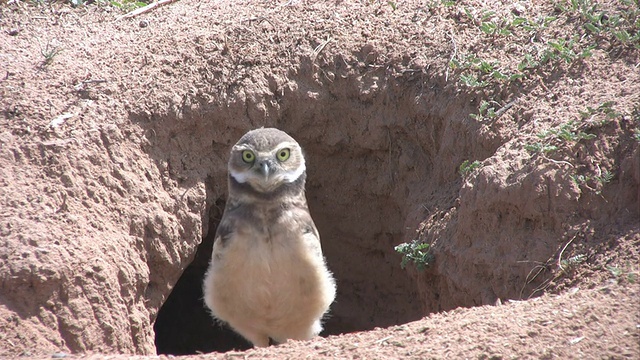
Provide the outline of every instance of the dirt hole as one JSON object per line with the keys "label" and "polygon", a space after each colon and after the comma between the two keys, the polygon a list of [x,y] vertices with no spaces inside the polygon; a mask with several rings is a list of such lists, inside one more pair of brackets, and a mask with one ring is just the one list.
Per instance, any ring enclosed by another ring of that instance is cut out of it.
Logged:
{"label": "dirt hole", "polygon": [[399,266],[401,258],[394,250],[394,245],[414,239],[419,223],[435,212],[452,208],[461,185],[457,170],[464,159],[483,159],[496,149],[479,145],[472,126],[466,121],[474,103],[459,94],[446,94],[437,80],[427,89],[421,81],[400,81],[370,73],[371,79],[340,79],[321,85],[307,77],[276,86],[270,83],[269,87],[279,87],[238,105],[183,113],[179,117],[145,120],[156,138],[155,158],[168,163],[167,168],[187,172],[203,168],[211,181],[207,185],[210,212],[209,235],[205,237],[192,263],[184,272],[160,311],[154,326],[157,350],[161,354],[185,354],[248,348],[246,341],[222,326],[214,325],[202,302],[201,283],[210,256],[213,238],[226,194],[226,161],[230,146],[248,129],[263,126],[275,126],[289,133],[300,142],[305,151],[308,165],[307,196],[312,214],[320,232],[325,256],[338,282],[338,294],[322,335],[346,333],[405,323],[442,308],[442,300],[436,290],[431,293],[433,307],[419,294],[418,284]]}
{"label": "dirt hole", "polygon": [[[330,206],[323,204],[318,188],[323,188],[322,183],[310,187],[308,197],[317,224],[323,236],[339,237],[339,241],[323,243],[330,268],[334,271],[339,287],[337,299],[325,324],[323,336],[364,330],[403,323],[420,318],[423,314],[415,286],[399,266],[400,257],[393,251],[393,245],[402,241],[402,220],[397,205],[384,198],[376,200],[367,196],[353,203],[350,211],[335,213]],[[203,305],[201,284],[210,259],[215,231],[221,217],[225,201],[220,197],[210,209],[210,231],[199,247],[193,261],[185,270],[161,309],[154,326],[158,354],[182,355],[216,351],[220,352],[248,349],[252,345],[224,325],[214,323]],[[372,228],[371,222],[382,222],[380,217],[388,218],[388,227],[382,226],[373,237],[378,246],[371,248],[364,244],[349,244],[345,238],[356,237],[358,233],[368,233],[366,227]],[[336,215],[347,218],[355,226],[347,232],[334,227]],[[373,220],[365,219],[369,211],[378,213]]]}

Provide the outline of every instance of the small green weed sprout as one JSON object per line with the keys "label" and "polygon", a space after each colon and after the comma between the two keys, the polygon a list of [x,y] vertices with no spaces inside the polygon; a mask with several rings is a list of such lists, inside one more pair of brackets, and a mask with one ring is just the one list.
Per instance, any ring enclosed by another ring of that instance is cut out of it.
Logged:
{"label": "small green weed sprout", "polygon": [[558,127],[542,132],[537,136],[541,139],[547,139],[556,138],[561,140],[568,141],[577,142],[584,139],[587,140],[595,138],[597,136],[594,134],[586,133],[579,129],[579,125],[574,121],[569,121],[558,126]]}
{"label": "small green weed sprout", "polygon": [[608,101],[601,104],[595,108],[588,106],[586,110],[579,112],[581,119],[589,121],[594,121],[594,119],[602,117],[603,114],[605,118],[598,123],[603,126],[609,120],[617,118],[622,116],[622,114],[616,111],[613,107],[616,103],[613,101]]}
{"label": "small green weed sprout", "polygon": [[474,88],[484,87],[488,85],[488,82],[483,80],[479,80],[479,79],[476,75],[472,74],[461,74],[460,76],[460,80],[463,84],[467,86],[467,87]]}
{"label": "small green weed sprout", "polygon": [[473,171],[481,166],[481,163],[477,160],[471,162],[468,160],[466,160],[462,162],[462,163],[459,167],[459,172],[462,177],[464,177],[473,172]]}
{"label": "small green weed sprout", "polygon": [[491,102],[491,103],[485,100],[482,100],[478,109],[478,114],[470,114],[469,116],[474,119],[478,121],[481,121],[486,118],[494,118],[497,116],[495,107],[489,105],[496,102]]}
{"label": "small green weed sprout", "polygon": [[557,150],[558,148],[557,146],[553,145],[544,144],[540,142],[535,142],[537,143],[529,144],[525,144],[524,146],[525,150],[529,151],[531,153],[542,153],[546,154]]}
{"label": "small green weed sprout", "polygon": [[451,7],[456,5],[456,1],[454,0],[442,0],[438,1],[432,0],[428,5],[429,8],[435,8],[441,5],[445,7]]}
{"label": "small green weed sprout", "polygon": [[628,263],[622,266],[616,265],[606,265],[606,268],[612,276],[612,277],[618,281],[625,280],[630,283],[634,285],[637,281],[638,275],[637,267],[632,266]]}
{"label": "small green weed sprout", "polygon": [[51,64],[54,59],[62,50],[62,49],[56,46],[52,46],[49,41],[44,47],[43,49],[41,46],[41,53],[44,58],[44,59],[41,65],[41,69]]}
{"label": "small green weed sprout", "polygon": [[110,0],[109,3],[110,5],[118,8],[126,12],[132,11],[145,6],[151,1],[143,2],[145,1],[131,0]]}
{"label": "small green weed sprout", "polygon": [[620,267],[608,265],[606,267],[609,272],[615,277],[620,277],[618,276],[622,275],[623,271]]}
{"label": "small green weed sprout", "polygon": [[596,47],[596,45],[590,45],[581,50],[578,50],[576,45],[577,43],[575,39],[568,40],[560,38],[548,41],[547,44],[549,47],[542,56],[542,62],[545,63],[551,60],[556,60],[559,58],[563,60],[567,63],[572,63],[574,60],[587,58],[592,56],[592,52]]}
{"label": "small green weed sprout", "polygon": [[560,264],[560,271],[567,273],[578,265],[586,261],[587,257],[583,254],[578,254],[580,255],[577,255],[561,261]]}
{"label": "small green weed sprout", "polygon": [[574,174],[570,175],[571,180],[578,186],[582,186],[596,193],[597,194],[601,194],[603,187],[608,183],[612,181],[615,175],[609,171],[605,171],[598,175],[582,175]]}
{"label": "small green weed sprout", "polygon": [[587,133],[579,129],[582,126],[574,121],[569,121],[551,129],[543,131],[536,136],[541,140],[534,143],[524,145],[525,149],[532,154],[540,153],[544,155],[556,151],[561,146],[571,142],[578,142],[582,140],[587,140],[596,138],[596,134]]}
{"label": "small green weed sprout", "polygon": [[569,0],[564,3],[556,3],[557,9],[569,16],[577,16],[583,24],[582,26],[586,31],[586,35],[590,35],[596,42],[599,39],[609,39],[610,42],[617,41],[622,45],[629,46],[640,49],[640,31],[638,31],[638,20],[640,16],[640,9],[636,0],[621,0],[618,7],[615,11],[611,12],[600,9],[598,1],[586,0]]}
{"label": "small green weed sprout", "polygon": [[493,84],[491,80],[504,81],[513,81],[517,79],[521,79],[525,76],[520,73],[511,73],[502,67],[499,61],[482,59],[474,55],[468,55],[461,57],[455,57],[450,60],[448,65],[452,70],[456,70],[460,72],[459,77],[459,82],[464,85],[470,88],[481,88]]}
{"label": "small green weed sprout", "polygon": [[431,250],[430,244],[426,243],[422,243],[418,240],[413,240],[409,243],[402,243],[394,247],[395,251],[403,255],[400,268],[405,269],[409,262],[413,262],[419,271],[423,271],[434,261],[434,257],[430,250]]}
{"label": "small green weed sprout", "polygon": [[594,178],[595,180],[603,185],[610,182],[614,178],[614,174],[612,172],[608,171],[604,171],[601,175],[597,176],[599,175],[594,176]]}
{"label": "small green weed sprout", "polygon": [[393,11],[397,10],[397,3],[393,1],[387,1],[387,4],[391,7]]}

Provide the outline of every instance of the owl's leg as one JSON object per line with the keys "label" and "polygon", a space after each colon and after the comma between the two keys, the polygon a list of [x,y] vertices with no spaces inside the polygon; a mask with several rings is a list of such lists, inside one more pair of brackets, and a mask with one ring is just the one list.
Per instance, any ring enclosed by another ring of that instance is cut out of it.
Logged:
{"label": "owl's leg", "polygon": [[270,338],[270,345],[276,346],[287,342],[287,339],[282,340],[278,339]]}
{"label": "owl's leg", "polygon": [[322,330],[322,326],[320,320],[316,320],[310,327],[299,328],[295,330],[293,329],[288,329],[284,334],[280,332],[279,336],[272,336],[271,339],[277,344],[281,344],[287,342],[288,339],[297,340],[309,340],[313,338],[319,334]]}
{"label": "owl's leg", "polygon": [[262,333],[251,327],[237,326],[233,326],[234,330],[254,345],[254,347],[265,347],[269,346],[269,337]]}
{"label": "owl's leg", "polygon": [[310,330],[311,334],[311,337],[317,336],[322,330],[323,328],[320,319],[319,319],[315,321]]}

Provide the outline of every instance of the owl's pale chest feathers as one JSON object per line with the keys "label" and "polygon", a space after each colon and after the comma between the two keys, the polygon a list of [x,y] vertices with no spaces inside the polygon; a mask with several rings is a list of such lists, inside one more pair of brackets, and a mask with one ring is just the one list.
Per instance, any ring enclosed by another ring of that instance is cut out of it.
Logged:
{"label": "owl's pale chest feathers", "polygon": [[269,337],[282,341],[288,338],[306,339],[320,332],[320,319],[335,297],[335,284],[325,264],[313,229],[301,227],[295,219],[295,209],[281,211],[278,215],[267,211],[255,213],[253,218],[255,222],[250,226],[237,229],[233,239],[225,244],[219,242],[214,245],[214,253],[208,278],[216,289],[207,300],[215,316],[230,323],[235,328],[256,327]]}
{"label": "owl's pale chest feathers", "polygon": [[274,244],[282,243],[288,243],[299,240],[301,233],[312,231],[309,223],[305,229],[305,224],[301,224],[299,217],[300,212],[308,211],[303,202],[291,202],[272,205],[240,205],[236,211],[242,213],[244,217],[251,220],[247,225],[247,230],[252,231],[252,238],[256,241]]}
{"label": "owl's pale chest feathers", "polygon": [[[214,261],[231,267],[242,266],[238,273],[251,273],[250,280],[260,277],[259,284],[253,284],[248,286],[264,286],[276,283],[288,283],[296,277],[302,276],[317,266],[323,264],[323,259],[317,238],[317,233],[312,222],[308,222],[304,215],[308,211],[303,203],[287,203],[278,205],[260,204],[243,204],[229,210],[229,217],[238,214],[249,220],[245,226],[236,228],[233,241],[221,242],[214,250],[214,254],[220,254]],[[214,262],[214,266],[219,265]]]}

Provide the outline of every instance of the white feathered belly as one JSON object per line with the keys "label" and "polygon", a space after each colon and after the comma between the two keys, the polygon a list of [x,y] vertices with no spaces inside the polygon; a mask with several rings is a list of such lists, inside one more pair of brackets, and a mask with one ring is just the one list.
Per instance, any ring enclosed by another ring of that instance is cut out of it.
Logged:
{"label": "white feathered belly", "polygon": [[305,248],[304,239],[300,242],[282,241],[275,240],[271,242],[243,239],[235,237],[220,251],[224,254],[217,261],[215,257],[216,250],[214,246],[214,257],[205,281],[205,300],[215,316],[231,325],[249,326],[275,339],[307,339],[313,337],[320,331],[319,320],[328,309],[335,296],[335,284],[321,257],[315,255],[313,251]]}

